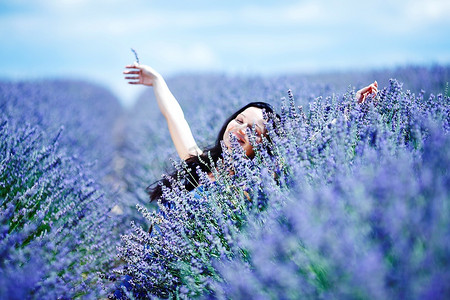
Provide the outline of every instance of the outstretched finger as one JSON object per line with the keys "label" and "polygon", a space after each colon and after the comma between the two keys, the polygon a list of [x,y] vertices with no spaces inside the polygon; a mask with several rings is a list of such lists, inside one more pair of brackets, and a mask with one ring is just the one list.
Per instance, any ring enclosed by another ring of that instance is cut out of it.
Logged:
{"label": "outstretched finger", "polygon": [[135,63],[131,65],[126,65],[125,68],[138,68],[139,70],[139,64]]}
{"label": "outstretched finger", "polygon": [[363,104],[366,98],[367,94],[362,94],[359,100],[357,101],[361,104],[362,102]]}
{"label": "outstretched finger", "polygon": [[139,77],[137,76],[126,76],[125,79],[130,80],[139,80]]}
{"label": "outstretched finger", "polygon": [[141,72],[139,71],[124,71],[123,74],[138,74]]}

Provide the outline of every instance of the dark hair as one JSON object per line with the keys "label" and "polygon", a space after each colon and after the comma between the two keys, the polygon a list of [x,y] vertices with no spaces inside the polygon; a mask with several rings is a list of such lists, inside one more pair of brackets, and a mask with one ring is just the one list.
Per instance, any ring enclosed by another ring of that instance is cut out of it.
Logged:
{"label": "dark hair", "polygon": [[[210,172],[210,166],[206,163],[210,161],[209,156],[215,164],[222,156],[222,147],[221,143],[228,124],[242,112],[250,107],[254,107],[262,109],[265,111],[269,120],[274,118],[274,116],[278,116],[270,104],[263,102],[251,102],[238,110],[227,119],[220,130],[215,143],[212,147],[205,149],[201,155],[197,156],[192,156],[185,160],[187,167],[184,183],[186,190],[191,191],[196,187],[195,183],[199,180],[196,170],[198,166],[203,172]],[[162,194],[162,185],[170,187],[170,182],[168,178],[160,180],[147,187],[146,191],[149,193],[151,201],[161,198]],[[168,176],[175,179],[178,177],[178,171],[175,171],[168,175]]]}

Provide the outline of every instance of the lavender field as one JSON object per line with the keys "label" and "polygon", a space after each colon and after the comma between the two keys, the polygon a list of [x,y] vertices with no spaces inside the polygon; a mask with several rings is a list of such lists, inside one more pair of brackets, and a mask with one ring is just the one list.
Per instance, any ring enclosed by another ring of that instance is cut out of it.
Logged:
{"label": "lavender field", "polygon": [[[211,169],[216,181],[211,182],[206,173],[199,172],[201,194],[186,191],[182,180],[173,180],[158,203],[150,202],[145,188],[173,170],[185,172],[185,164],[178,159],[165,122],[149,88],[129,111],[123,108],[116,97],[103,88],[89,83],[72,81],[0,82],[0,299],[151,299],[160,298],[193,299],[448,299],[450,295],[450,66],[415,67],[411,66],[391,70],[265,77],[212,74],[175,76],[166,81],[181,105],[200,147],[212,145],[224,120],[245,103],[264,100],[274,106],[281,118],[267,124],[269,141],[255,145],[256,156],[249,160],[237,146]],[[378,80],[379,94],[360,105],[355,101],[355,90],[374,81]]]}

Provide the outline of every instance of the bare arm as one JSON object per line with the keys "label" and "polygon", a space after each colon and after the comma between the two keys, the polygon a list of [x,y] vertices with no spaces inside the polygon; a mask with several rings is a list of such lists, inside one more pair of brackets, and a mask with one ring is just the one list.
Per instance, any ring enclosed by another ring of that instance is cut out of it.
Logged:
{"label": "bare arm", "polygon": [[186,159],[193,155],[197,155],[203,153],[197,145],[191,131],[190,127],[185,118],[181,107],[169,89],[163,77],[152,68],[148,66],[136,64],[126,66],[127,70],[122,73],[133,76],[126,76],[125,79],[129,80],[129,84],[141,84],[149,86],[153,86],[154,93],[160,110],[163,115],[166,119],[172,140],[181,159]]}

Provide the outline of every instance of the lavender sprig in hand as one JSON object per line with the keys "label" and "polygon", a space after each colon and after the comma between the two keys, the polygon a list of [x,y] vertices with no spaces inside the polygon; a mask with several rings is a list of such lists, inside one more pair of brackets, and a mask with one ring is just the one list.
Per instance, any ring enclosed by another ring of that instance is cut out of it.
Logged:
{"label": "lavender sprig in hand", "polygon": [[132,47],[131,50],[134,54],[136,59],[136,61],[139,65],[140,61],[139,63],[139,58],[137,53],[136,50],[135,51]]}

